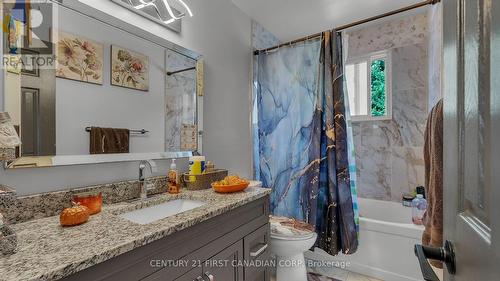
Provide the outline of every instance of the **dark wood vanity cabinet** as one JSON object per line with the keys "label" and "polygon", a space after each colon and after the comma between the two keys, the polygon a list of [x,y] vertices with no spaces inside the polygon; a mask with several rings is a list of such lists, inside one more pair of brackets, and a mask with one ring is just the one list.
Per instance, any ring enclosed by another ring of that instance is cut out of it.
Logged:
{"label": "dark wood vanity cabinet", "polygon": [[269,249],[269,221],[268,196],[260,199],[238,208],[151,243],[65,278],[64,280],[115,280],[174,281],[269,281],[269,271],[261,261],[267,260],[270,256]]}
{"label": "dark wood vanity cabinet", "polygon": [[[243,256],[243,243],[240,241],[225,249],[198,268],[196,268],[174,280],[179,281],[208,280],[222,280],[233,281],[244,280],[244,272],[243,268],[231,266],[234,261],[236,263],[242,260]],[[169,280],[167,276],[162,276],[161,272],[158,274],[154,274],[153,279],[147,278],[144,280]],[[227,266],[222,266],[221,261],[228,264]]]}

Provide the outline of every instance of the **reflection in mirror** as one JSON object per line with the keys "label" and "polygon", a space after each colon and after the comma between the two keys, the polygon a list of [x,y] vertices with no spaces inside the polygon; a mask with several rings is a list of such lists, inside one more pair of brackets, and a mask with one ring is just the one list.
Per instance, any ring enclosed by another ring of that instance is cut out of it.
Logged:
{"label": "reflection in mirror", "polygon": [[[38,167],[151,159],[170,157],[186,157],[201,149],[198,131],[202,129],[199,123],[198,105],[201,98],[197,96],[197,65],[199,56],[190,51],[185,54],[179,51],[181,47],[172,50],[159,43],[145,40],[143,34],[136,34],[103,22],[70,8],[58,4],[58,22],[47,23],[45,37],[54,45],[56,66],[51,68],[28,65],[4,72],[5,85],[3,91],[4,105],[21,137],[22,145],[16,152],[17,159],[9,164],[9,168]],[[24,56],[36,56],[36,49],[25,46],[17,53]],[[4,36],[4,46],[9,43]],[[37,9],[36,2],[32,8]]]}
{"label": "reflection in mirror", "polygon": [[165,138],[167,151],[197,151],[197,134],[198,132],[196,124],[196,61],[172,51],[167,50],[166,61],[167,69],[166,92],[166,134]]}

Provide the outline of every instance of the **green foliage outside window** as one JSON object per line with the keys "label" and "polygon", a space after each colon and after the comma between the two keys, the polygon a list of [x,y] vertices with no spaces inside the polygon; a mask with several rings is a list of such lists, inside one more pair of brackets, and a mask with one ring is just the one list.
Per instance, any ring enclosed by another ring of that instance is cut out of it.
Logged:
{"label": "green foliage outside window", "polygon": [[386,114],[385,85],[385,68],[386,68],[384,60],[374,60],[371,65],[371,112],[372,116],[383,116]]}

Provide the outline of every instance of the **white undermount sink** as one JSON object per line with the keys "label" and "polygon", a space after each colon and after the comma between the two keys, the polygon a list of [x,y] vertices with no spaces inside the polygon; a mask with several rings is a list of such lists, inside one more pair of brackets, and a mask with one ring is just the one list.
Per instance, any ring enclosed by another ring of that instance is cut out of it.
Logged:
{"label": "white undermount sink", "polygon": [[206,204],[205,202],[183,199],[179,199],[170,201],[160,204],[136,210],[128,212],[118,215],[120,217],[128,220],[135,223],[139,224],[144,225],[181,213],[197,208]]}

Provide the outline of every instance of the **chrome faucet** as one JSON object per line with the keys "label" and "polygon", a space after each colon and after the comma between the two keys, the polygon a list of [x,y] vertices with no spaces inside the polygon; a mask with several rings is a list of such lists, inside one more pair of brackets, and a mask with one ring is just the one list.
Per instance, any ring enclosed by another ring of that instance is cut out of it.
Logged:
{"label": "chrome faucet", "polygon": [[139,165],[139,178],[140,194],[140,198],[142,199],[146,199],[148,190],[152,190],[146,186],[145,183],[145,170],[148,166],[151,173],[157,172],[157,168],[156,163],[152,160],[142,160]]}

